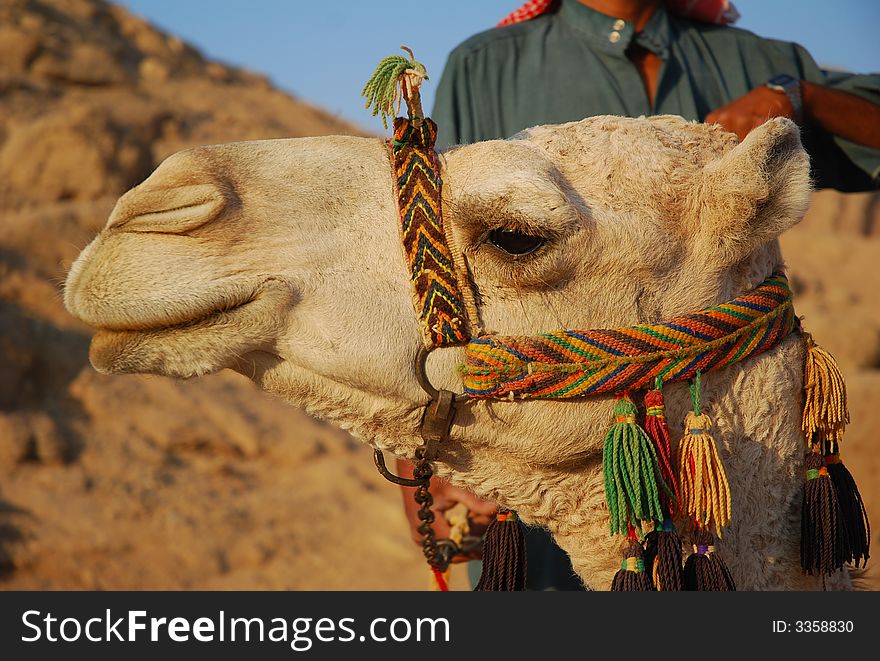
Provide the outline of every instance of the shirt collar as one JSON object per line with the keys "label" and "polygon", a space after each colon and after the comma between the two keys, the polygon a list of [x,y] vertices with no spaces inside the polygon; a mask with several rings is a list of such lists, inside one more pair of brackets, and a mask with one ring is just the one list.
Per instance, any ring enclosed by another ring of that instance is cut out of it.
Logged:
{"label": "shirt collar", "polygon": [[625,51],[633,41],[639,45],[664,59],[668,58],[670,38],[670,25],[665,5],[661,3],[640,33],[636,36],[632,22],[604,14],[586,6],[575,0],[562,0],[559,14],[564,21],[588,39],[591,44],[611,54],[626,58]]}

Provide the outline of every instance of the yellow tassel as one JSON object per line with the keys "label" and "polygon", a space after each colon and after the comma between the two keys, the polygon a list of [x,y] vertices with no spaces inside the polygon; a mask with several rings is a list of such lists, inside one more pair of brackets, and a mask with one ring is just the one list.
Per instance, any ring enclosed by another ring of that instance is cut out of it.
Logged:
{"label": "yellow tassel", "polygon": [[814,435],[818,433],[820,440],[838,442],[842,439],[846,424],[850,421],[847,405],[845,382],[836,361],[828,352],[816,345],[809,333],[804,333],[807,350],[805,368],[805,403],[802,422],[802,429],[808,443],[813,443]]}
{"label": "yellow tassel", "polygon": [[694,518],[701,528],[707,529],[714,524],[716,537],[721,537],[721,527],[729,525],[731,508],[729,486],[725,471],[718,454],[715,441],[709,433],[712,426],[711,419],[707,415],[688,412],[685,422],[685,434],[679,447],[679,465],[681,496],[681,501],[684,513]]}

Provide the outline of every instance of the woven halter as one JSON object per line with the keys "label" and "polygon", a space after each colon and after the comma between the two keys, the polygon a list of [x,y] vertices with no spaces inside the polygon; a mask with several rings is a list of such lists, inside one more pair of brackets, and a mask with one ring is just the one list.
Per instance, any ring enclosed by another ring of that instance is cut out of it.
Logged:
{"label": "woven halter", "polygon": [[[712,422],[701,407],[701,375],[766,352],[799,328],[786,275],[777,271],[754,289],[730,301],[669,320],[604,330],[563,330],[522,337],[481,336],[464,258],[451,248],[441,209],[442,170],[434,148],[437,125],[422,116],[418,88],[427,73],[410,55],[384,58],[363,91],[377,114],[390,115],[401,97],[407,102],[409,117],[397,117],[388,147],[398,204],[401,236],[424,340],[416,365],[417,380],[431,398],[420,427],[423,445],[416,449],[412,480],[390,474],[378,449],[375,462],[383,476],[399,484],[416,487],[424,551],[440,590],[445,588],[445,570],[462,545],[434,537],[429,483],[439,448],[448,438],[457,402],[468,399],[552,399],[617,395],[613,424],[604,441],[603,468],[610,533],[626,535],[624,558],[611,589],[616,590],[734,589],[733,578],[714,548],[731,515],[729,483],[711,431]],[[848,562],[858,565],[868,559],[870,531],[864,505],[851,476],[839,459],[839,443],[848,420],[844,380],[832,358],[806,335],[805,398],[802,427],[807,447],[800,560],[805,573],[830,575]],[[517,515],[502,509],[487,531],[483,547],[483,574],[477,590],[525,589],[524,539]],[[424,366],[429,351],[438,347],[466,345],[462,396],[432,387]],[[662,392],[663,383],[689,381],[694,409],[687,414],[677,457],[673,455]],[[682,568],[681,544],[672,522],[673,517],[690,521],[694,551]],[[631,393],[645,391],[643,424]]]}
{"label": "woven halter", "polygon": [[453,253],[450,249],[445,234],[441,210],[441,175],[439,161],[433,148],[437,134],[436,124],[429,118],[417,122],[412,119],[396,118],[394,124],[394,137],[388,144],[390,151],[400,216],[401,237],[414,291],[416,309],[423,326],[426,344],[435,347],[465,343],[469,337],[466,319],[465,301],[457,280]]}
{"label": "woven halter", "polygon": [[658,377],[665,383],[689,380],[702,373],[721,368],[769,350],[797,327],[786,275],[776,272],[755,289],[726,303],[691,314],[652,324],[643,324],[607,330],[563,330],[530,337],[485,337],[472,339],[467,346],[466,363],[462,369],[465,391],[472,398],[568,398],[643,390],[654,385]]}

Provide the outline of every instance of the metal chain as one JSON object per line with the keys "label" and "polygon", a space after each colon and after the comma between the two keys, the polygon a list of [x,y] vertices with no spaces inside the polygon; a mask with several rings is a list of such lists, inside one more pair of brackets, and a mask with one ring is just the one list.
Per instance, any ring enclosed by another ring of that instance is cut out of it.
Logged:
{"label": "metal chain", "polygon": [[440,571],[445,571],[449,564],[452,556],[442,551],[437,541],[433,525],[435,515],[431,508],[433,504],[433,497],[429,490],[430,480],[433,475],[433,468],[430,461],[425,456],[425,446],[420,446],[415,451],[415,460],[413,474],[414,478],[421,480],[421,484],[415,488],[414,499],[420,506],[417,514],[420,521],[417,531],[422,535],[422,548],[424,556],[431,567]]}
{"label": "metal chain", "polygon": [[381,451],[376,450],[374,454],[375,463],[381,475],[390,481],[401,486],[415,488],[414,499],[420,506],[417,515],[421,523],[416,529],[422,537],[423,554],[431,567],[444,572],[456,555],[468,553],[482,545],[483,536],[465,536],[460,544],[449,538],[437,539],[433,527],[436,516],[432,510],[433,498],[429,490],[434,468],[427,458],[427,445],[416,448],[413,474],[413,478],[405,478],[395,475],[388,470]]}
{"label": "metal chain", "polygon": [[434,470],[431,461],[436,458],[437,448],[448,439],[449,432],[455,413],[455,404],[460,398],[467,399],[465,395],[456,395],[450,391],[433,388],[426,374],[426,363],[429,350],[421,346],[416,359],[416,377],[419,384],[430,398],[429,404],[425,407],[420,427],[423,444],[415,449],[413,478],[403,478],[388,471],[381,449],[374,452],[374,461],[381,475],[390,481],[401,486],[415,488],[414,499],[419,506],[417,513],[420,523],[416,529],[422,537],[423,556],[434,570],[445,571],[455,556],[463,552],[468,552],[480,544],[480,538],[461,545],[450,539],[437,539],[433,526],[436,517],[431,508],[434,501],[429,489]]}

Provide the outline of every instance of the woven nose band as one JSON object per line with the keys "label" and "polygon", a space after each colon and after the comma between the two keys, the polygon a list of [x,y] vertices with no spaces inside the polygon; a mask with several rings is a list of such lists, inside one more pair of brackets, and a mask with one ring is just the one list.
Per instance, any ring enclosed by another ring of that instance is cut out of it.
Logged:
{"label": "woven nose band", "polygon": [[797,326],[787,279],[783,273],[775,273],[753,290],[729,302],[666,321],[607,330],[567,330],[522,337],[481,337],[469,341],[462,373],[465,390],[472,398],[567,398],[648,389],[659,375],[665,383],[692,379],[698,370],[704,373],[740,361],[768,350],[792,332]]}

